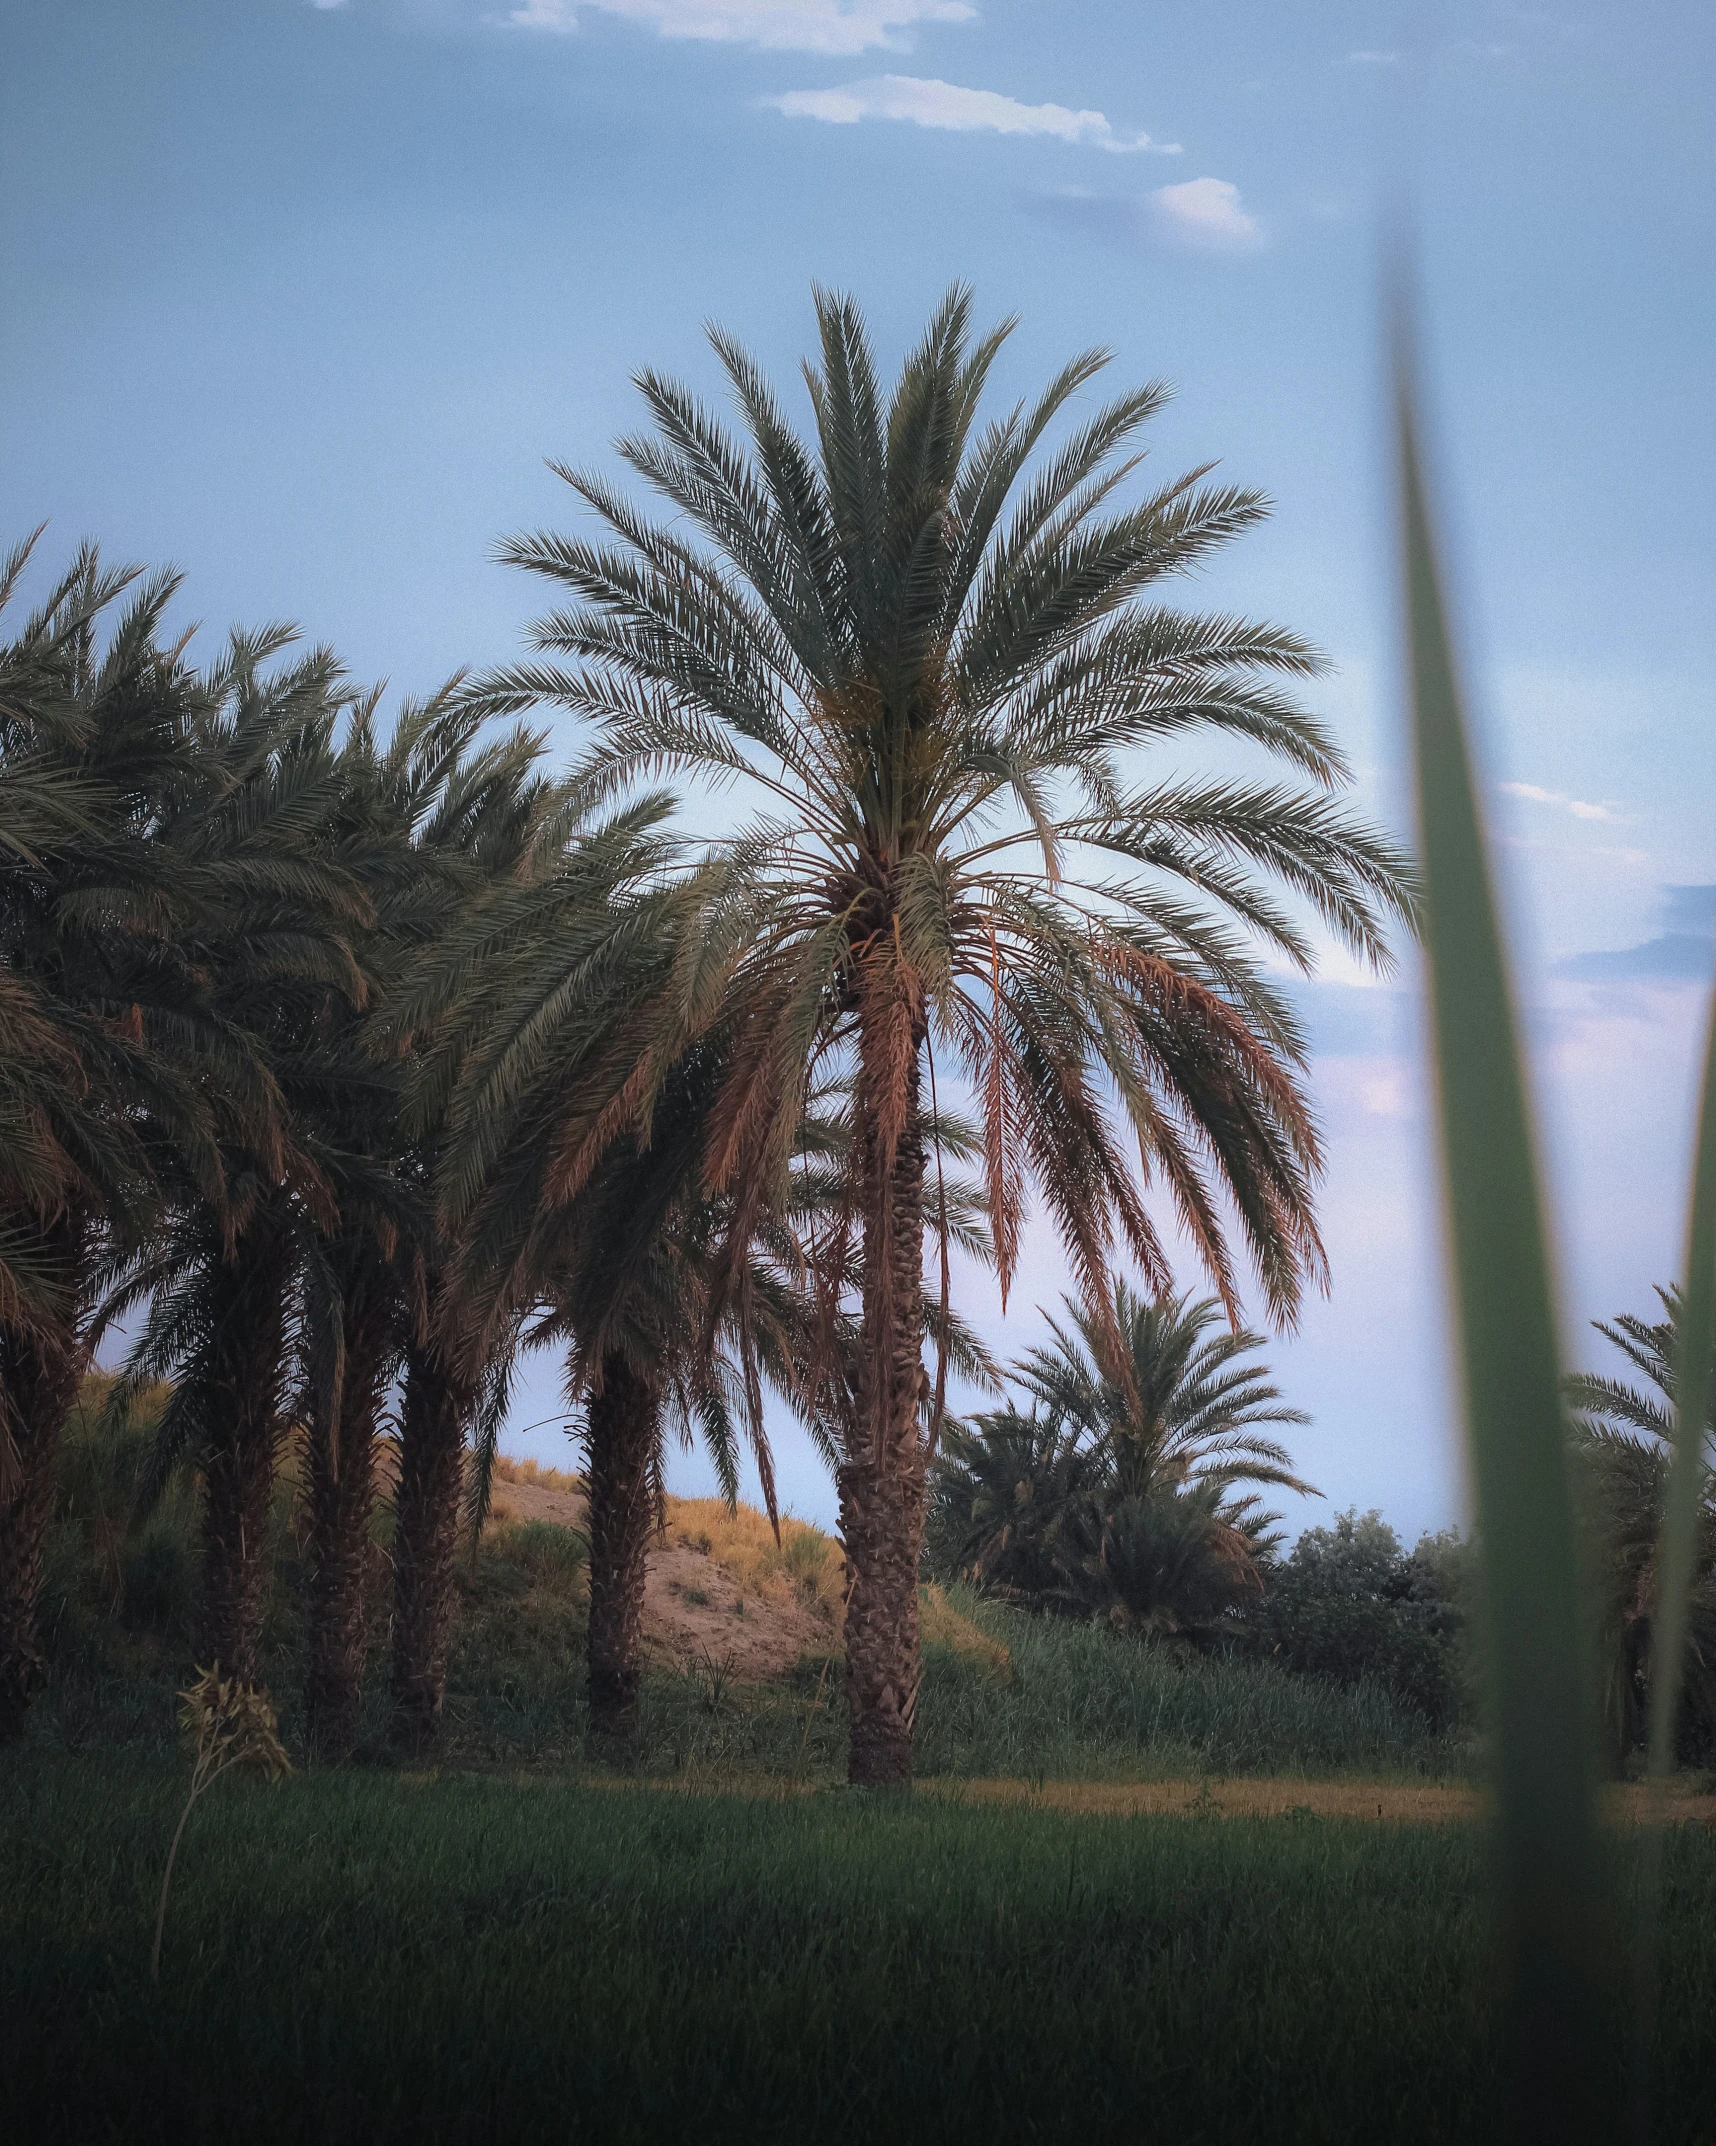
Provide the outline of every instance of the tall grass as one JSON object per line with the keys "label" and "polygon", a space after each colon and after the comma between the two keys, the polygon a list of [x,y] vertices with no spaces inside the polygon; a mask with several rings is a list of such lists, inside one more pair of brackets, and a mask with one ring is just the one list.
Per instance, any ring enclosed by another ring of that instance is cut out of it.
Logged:
{"label": "tall grass", "polygon": [[[845,1793],[720,1798],[466,1774],[423,1780],[351,1769],[208,1798],[176,1890],[158,1990],[145,1973],[162,1853],[184,1782],[177,1761],[112,1754],[74,1764],[26,1753],[0,1775],[0,2135],[36,2146],[103,2140],[371,2146],[563,2142],[990,2141],[1375,2142],[1435,2146],[1490,2138],[1496,2040],[1481,1989],[1486,1867],[1477,1829],[1295,1820],[1105,1818]],[[1716,1997],[1716,1842],[1699,1831],[1673,1837],[1662,2141],[1705,2138]]]}
{"label": "tall grass", "polygon": [[917,1761],[923,1774],[1072,1779],[1171,1778],[1212,1774],[1444,1776],[1466,1771],[1473,1757],[1464,1740],[1435,1734],[1418,1712],[1375,1683],[1341,1684],[1283,1672],[1270,1663],[1223,1656],[1178,1657],[1093,1624],[996,1609],[959,1586],[948,1590],[950,1603],[1005,1646],[1011,1666],[1006,1683],[948,1648],[928,1644]]}

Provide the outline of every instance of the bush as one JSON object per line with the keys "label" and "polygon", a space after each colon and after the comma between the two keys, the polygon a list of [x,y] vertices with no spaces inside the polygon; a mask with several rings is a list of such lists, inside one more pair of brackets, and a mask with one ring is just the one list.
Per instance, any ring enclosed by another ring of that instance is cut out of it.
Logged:
{"label": "bush", "polygon": [[1242,1619],[1249,1644],[1284,1667],[1351,1685],[1363,1680],[1384,1686],[1423,1713],[1433,1727],[1444,1730],[1469,1711],[1464,1637],[1471,1549],[1454,1531],[1424,1536],[1410,1554],[1378,1512],[1341,1514],[1331,1527],[1306,1530],[1289,1556],[1268,1566],[1264,1596]]}

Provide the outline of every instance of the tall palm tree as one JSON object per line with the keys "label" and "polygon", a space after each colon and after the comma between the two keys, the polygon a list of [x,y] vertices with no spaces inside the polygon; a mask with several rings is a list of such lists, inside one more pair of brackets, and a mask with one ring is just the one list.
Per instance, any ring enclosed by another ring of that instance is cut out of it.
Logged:
{"label": "tall palm tree", "polygon": [[[0,1743],[19,1736],[40,1663],[34,1628],[57,1439],[90,1358],[96,1279],[106,1247],[139,1243],[158,1206],[158,1158],[150,1133],[169,1132],[206,1192],[219,1190],[213,1122],[220,1108],[199,1084],[198,1067],[225,1066],[224,1097],[251,1093],[246,1068],[204,1017],[172,949],[173,930],[192,896],[152,839],[160,807],[185,772],[191,744],[184,668],[158,636],[175,578],[107,571],[87,546],[0,654],[0,1375]],[[12,601],[35,544],[30,538],[0,563],[0,609]]]}
{"label": "tall palm tree", "polygon": [[[909,1778],[925,1460],[935,1437],[941,1379],[926,1387],[920,1318],[927,1162],[924,1123],[940,1075],[967,1081],[983,1125],[988,1198],[1004,1291],[1012,1276],[1029,1182],[1047,1199],[1084,1297],[1100,1306],[1117,1248],[1165,1290],[1169,1256],[1140,1184],[1156,1184],[1230,1311],[1237,1301],[1235,1228],[1278,1320],[1325,1267],[1311,1200],[1322,1152],[1302,1087],[1304,1038],[1258,949],[1308,968],[1314,940],[1278,896],[1285,888],[1364,960],[1386,960],[1385,923],[1410,911],[1402,856],[1337,804],[1346,768],[1330,736],[1287,690],[1320,667],[1304,640],[1273,626],[1171,610],[1153,591],[1262,519],[1263,496],[1192,473],[1119,506],[1141,429],[1168,398],[1159,382],[1113,400],[1028,466],[1105,354],[1075,358],[1038,397],[979,427],[979,403],[1008,328],[972,339],[968,293],[953,291],[885,397],[862,318],[850,300],[819,292],[820,363],[806,369],[816,434],[799,438],[755,363],[723,332],[711,336],[745,431],[742,445],[685,389],[649,371],[637,377],[654,425],[618,451],[676,518],[653,521],[601,476],[560,471],[605,533],[517,537],[502,554],[569,593],[533,630],[540,655],[487,681],[495,706],[554,700],[584,717],[592,737],[574,777],[600,795],[670,771],[757,799],[757,815],[712,847],[700,879],[704,926],[683,944],[676,1029],[663,1025],[655,1067],[717,1017],[734,1040],[704,1162],[708,1184],[744,1203],[778,1200],[808,1088],[837,1066],[850,1070],[854,1115],[842,1219],[822,1244],[821,1283],[830,1300],[847,1294],[862,1241],[858,1393],[838,1477],[850,1589],[846,1630],[853,1780]],[[1166,745],[1183,765],[1193,738],[1251,743],[1286,768],[1275,782],[1143,772],[1133,756]]]}
{"label": "tall palm tree", "polygon": [[255,1107],[225,1113],[220,1190],[211,1195],[179,1173],[161,1228],[116,1279],[103,1318],[146,1304],[146,1318],[109,1405],[121,1410],[138,1384],[173,1380],[142,1489],[146,1502],[184,1455],[201,1467],[203,1559],[198,1658],[246,1684],[255,1680],[264,1595],[267,1522],[279,1454],[290,1426],[305,1332],[305,1277],[321,1231],[333,1228],[351,1159],[329,1138],[325,1099],[330,1008],[364,1003],[370,987],[358,953],[373,912],[369,894],[335,848],[343,785],[334,731],[350,697],[338,667],[325,649],[267,668],[292,641],[289,628],[232,637],[227,655],[198,681],[188,777],[160,806],[152,838],[180,872],[200,876],[221,899],[197,901],[174,931],[175,960],[202,979],[223,1023],[248,1044],[257,1071]]}
{"label": "tall palm tree", "polygon": [[1050,1319],[1051,1344],[1033,1349],[1015,1368],[1014,1380],[1032,1406],[980,1416],[954,1433],[934,1479],[934,1541],[939,1561],[1042,1605],[1103,1613],[1134,1628],[1160,1632],[1196,1631],[1260,1583],[1259,1561],[1275,1543],[1254,1486],[1317,1494],[1299,1478],[1274,1430],[1309,1420],[1286,1405],[1257,1357],[1259,1336],[1229,1329],[1215,1299],[1146,1299],[1121,1280],[1105,1317],[1067,1301],[1065,1323]]}
{"label": "tall palm tree", "polygon": [[485,739],[482,712],[454,683],[435,702],[401,717],[381,763],[384,788],[411,831],[415,876],[408,911],[399,921],[400,966],[367,1029],[370,1055],[398,1063],[404,1077],[403,1106],[396,1126],[403,1167],[415,1201],[411,1231],[398,1262],[410,1279],[412,1311],[404,1336],[395,1493],[393,1659],[394,1733],[406,1743],[422,1747],[438,1733],[456,1605],[453,1568],[470,1443],[483,1443],[504,1413],[515,1335],[470,1303],[456,1273],[457,1249],[443,1225],[436,1188],[448,1135],[446,1109],[461,1067],[483,1033],[472,982],[498,933],[523,930],[536,918],[583,831],[579,811],[542,771],[543,737],[522,727]]}
{"label": "tall palm tree", "polygon": [[[570,1399],[584,1405],[590,1556],[589,1679],[592,1732],[599,1746],[622,1747],[631,1734],[642,1667],[642,1612],[648,1535],[659,1510],[667,1433],[703,1437],[729,1503],[737,1498],[740,1445],[748,1439],[771,1520],[775,1518],[771,1453],[761,1420],[764,1381],[807,1417],[812,1435],[826,1444],[840,1409],[806,1377],[817,1325],[804,1286],[808,1244],[838,1198],[847,1098],[823,1096],[800,1127],[785,1208],[745,1207],[750,1240],[735,1260],[728,1238],[740,1203],[707,1187],[701,1167],[709,1111],[722,1090],[724,1039],[708,1034],[673,1065],[655,1091],[641,1136],[626,1097],[674,970],[677,941],[700,920],[662,822],[668,800],[646,799],[601,828],[524,932],[484,919],[481,1010],[479,1034],[449,1105],[442,1210],[460,1245],[465,1300],[531,1326],[530,1340],[568,1346]],[[990,1249],[968,1186],[956,1177],[936,1219],[979,1259]],[[964,1376],[994,1383],[986,1356],[956,1320],[947,1343]],[[964,1128],[935,1124],[930,1131],[956,1162],[970,1140]],[[592,1126],[620,1125],[591,1168]],[[857,1339],[845,1320],[836,1334],[847,1375]],[[716,1286],[736,1266],[738,1287]]]}
{"label": "tall palm tree", "polygon": [[[373,1048],[410,1054],[408,1102],[400,1123],[431,1218],[415,1254],[421,1310],[405,1350],[395,1537],[394,1686],[396,1734],[419,1747],[438,1734],[453,1627],[453,1570],[471,1450],[490,1451],[505,1407],[510,1371],[527,1302],[508,1281],[508,1264],[536,1209],[541,1158],[511,1137],[519,1097],[552,1065],[598,1110],[614,1093],[569,1056],[556,1022],[572,1021],[588,1041],[608,1035],[635,949],[656,936],[633,887],[659,876],[658,806],[603,823],[576,797],[532,773],[542,742],[525,733],[471,752],[483,710],[469,698],[449,713],[468,727],[467,756],[420,840],[466,872],[457,900],[441,917],[374,1023]],[[540,959],[558,964],[545,1002],[516,986],[521,966],[541,980]],[[489,1238],[470,1242],[469,1214],[481,1191]],[[475,1517],[480,1515],[487,1473],[477,1470]]]}

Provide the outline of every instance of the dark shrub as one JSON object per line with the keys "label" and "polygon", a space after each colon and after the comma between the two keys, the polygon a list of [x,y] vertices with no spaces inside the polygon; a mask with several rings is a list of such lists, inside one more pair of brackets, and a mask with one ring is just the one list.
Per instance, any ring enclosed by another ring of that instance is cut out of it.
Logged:
{"label": "dark shrub", "polygon": [[1267,1567],[1263,1598],[1246,1612],[1242,1623],[1252,1645],[1288,1668],[1352,1684],[1364,1678],[1382,1684],[1421,1710],[1433,1727],[1448,1727],[1468,1708],[1464,1638],[1470,1550],[1454,1531],[1424,1537],[1410,1554],[1379,1514],[1348,1511],[1329,1527],[1306,1530],[1287,1557]]}

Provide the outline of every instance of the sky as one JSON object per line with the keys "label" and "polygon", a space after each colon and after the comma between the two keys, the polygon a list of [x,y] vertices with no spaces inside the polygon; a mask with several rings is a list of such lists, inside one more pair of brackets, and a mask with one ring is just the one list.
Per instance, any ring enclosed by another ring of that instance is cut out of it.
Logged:
{"label": "sky", "polygon": [[[1716,902],[1713,332],[1716,328],[1716,15],[1703,3],[1397,6],[1354,0],[327,0],[4,0],[0,30],[0,539],[47,521],[43,573],[88,534],[113,558],[179,565],[202,648],[233,624],[290,618],[396,697],[516,653],[538,592],[492,557],[504,533],[577,522],[547,457],[613,470],[608,443],[640,414],[631,374],[648,364],[718,393],[704,322],[733,330],[789,392],[811,337],[814,282],[852,290],[894,362],[952,281],[972,284],[980,320],[1019,316],[992,392],[1008,404],[1092,343],[1114,350],[1113,383],[1167,377],[1178,395],[1150,434],[1154,476],[1206,461],[1273,496],[1275,515],[1177,596],[1289,624],[1332,659],[1311,697],[1347,748],[1364,810],[1407,831],[1378,293],[1382,232],[1412,226],[1443,518],[1532,1063],[1572,1360],[1603,1364],[1592,1318],[1649,1309],[1675,1267]],[[1289,1532],[1351,1505],[1380,1508],[1406,1537],[1460,1520],[1463,1496],[1415,966],[1378,980],[1337,959],[1299,993],[1316,1043],[1310,1082],[1330,1153],[1321,1209],[1333,1284],[1266,1353],[1289,1399],[1312,1415],[1293,1452],[1327,1502],[1290,1501]],[[1003,1358],[1030,1345],[1064,1281],[1053,1242],[1035,1228],[1007,1318],[982,1277],[959,1277],[969,1311]],[[556,1365],[537,1361],[521,1389],[507,1443],[548,1463],[569,1458]],[[775,1437],[784,1500],[807,1517],[833,1518],[832,1484],[785,1422]],[[674,1487],[705,1489],[707,1466],[676,1457]]]}

